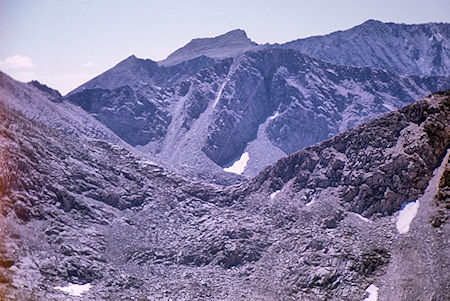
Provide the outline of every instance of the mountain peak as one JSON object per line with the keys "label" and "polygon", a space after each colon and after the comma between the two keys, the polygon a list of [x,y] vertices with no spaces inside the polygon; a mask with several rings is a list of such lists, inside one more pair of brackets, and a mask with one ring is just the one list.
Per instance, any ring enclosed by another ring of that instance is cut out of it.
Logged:
{"label": "mountain peak", "polygon": [[366,21],[361,24],[362,25],[375,25],[384,24],[384,23],[378,20],[372,19],[370,19]]}
{"label": "mountain peak", "polygon": [[131,61],[138,60],[138,58],[133,54],[131,55],[124,60],[125,61]]}
{"label": "mountain peak", "polygon": [[133,55],[131,55],[125,59],[118,63],[118,65],[128,65],[133,64],[131,65],[138,64],[147,64],[154,65],[157,63],[149,59],[144,59],[136,57],[133,53]]}
{"label": "mountain peak", "polygon": [[211,39],[220,39],[237,40],[253,43],[248,37],[245,31],[241,29],[235,29],[226,33],[213,38]]}
{"label": "mountain peak", "polygon": [[202,55],[213,58],[221,58],[232,57],[240,54],[253,47],[259,45],[250,39],[249,39],[245,31],[241,29],[235,29],[219,36],[206,38],[197,38],[193,39],[186,45],[172,53],[164,60],[159,63],[163,65],[173,65]]}
{"label": "mountain peak", "polygon": [[370,19],[364,22],[359,25],[355,26],[353,29],[357,31],[361,31],[359,30],[370,32],[375,31],[375,32],[382,29],[387,27],[391,24],[394,24],[392,23],[386,23],[378,20]]}
{"label": "mountain peak", "polygon": [[131,55],[120,62],[112,68],[99,75],[67,94],[72,95],[87,89],[93,89],[97,88],[108,89],[113,89],[127,85],[131,85],[148,81],[159,68],[156,62],[152,60],[139,58],[134,55]]}
{"label": "mountain peak", "polygon": [[239,29],[235,29],[228,32],[223,35],[237,34],[242,35],[243,35],[247,38],[246,32],[244,30],[237,28]]}
{"label": "mountain peak", "polygon": [[[257,45],[247,37],[247,35],[245,31],[241,29],[236,29],[217,36],[216,37],[198,38],[193,39],[187,44],[183,47],[179,49],[180,50],[184,48],[190,48],[195,47],[200,45],[207,48],[213,46],[225,46],[229,43],[236,43],[246,45]],[[174,54],[179,50],[173,53]]]}

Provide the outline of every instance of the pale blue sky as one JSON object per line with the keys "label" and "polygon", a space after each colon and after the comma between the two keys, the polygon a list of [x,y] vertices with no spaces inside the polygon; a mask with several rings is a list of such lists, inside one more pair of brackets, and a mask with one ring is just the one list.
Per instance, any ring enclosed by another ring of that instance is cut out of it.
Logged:
{"label": "pale blue sky", "polygon": [[403,23],[450,22],[450,0],[324,0],[307,1],[295,0],[188,0],[184,1],[166,0],[99,0],[95,1],[69,0],[0,0],[0,69],[20,80],[36,79],[65,93],[94,76],[104,71],[133,53],[138,57],[160,60],[195,37],[212,37],[237,28],[244,29],[249,37],[258,43],[280,43],[308,36],[324,34],[353,27],[369,19],[376,19],[381,21]]}

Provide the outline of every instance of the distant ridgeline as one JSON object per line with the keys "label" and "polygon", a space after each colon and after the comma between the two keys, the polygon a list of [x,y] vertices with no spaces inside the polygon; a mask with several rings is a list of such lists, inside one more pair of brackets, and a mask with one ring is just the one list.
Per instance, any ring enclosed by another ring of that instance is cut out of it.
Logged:
{"label": "distant ridgeline", "polygon": [[450,54],[450,23],[433,23],[414,25],[387,23],[371,20],[351,29],[289,42],[281,45],[258,45],[250,40],[242,30],[235,30],[213,38],[195,39],[160,62],[130,57],[71,92],[65,98],[91,114],[126,142],[144,152],[169,164],[203,168],[213,171],[234,171],[230,167],[245,154],[249,157],[244,167],[238,170],[245,176],[254,176],[266,166],[291,153],[331,137],[358,124],[404,106],[433,92],[450,88]]}

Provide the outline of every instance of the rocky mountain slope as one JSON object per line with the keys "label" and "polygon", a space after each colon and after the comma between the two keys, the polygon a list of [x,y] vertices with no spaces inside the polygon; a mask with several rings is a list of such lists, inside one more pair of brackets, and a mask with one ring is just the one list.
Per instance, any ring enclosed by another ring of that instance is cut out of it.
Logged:
{"label": "rocky mountain slope", "polygon": [[[434,91],[450,88],[450,78],[446,76],[405,76],[386,71],[367,68],[333,65],[302,54],[294,50],[266,47],[251,51],[234,58],[216,60],[200,57],[171,67],[158,67],[155,62],[133,58],[128,58],[113,68],[72,92],[66,97],[68,101],[81,107],[107,126],[126,142],[170,164],[220,171],[234,163],[245,154],[249,158],[242,173],[250,177],[285,155],[331,137],[349,128],[387,112],[401,107]],[[141,72],[147,63],[155,67],[150,78]]]}
{"label": "rocky mountain slope", "polygon": [[[25,116],[26,107],[12,107],[3,95],[0,99],[0,188],[1,207],[0,294],[4,300],[81,300],[75,294],[62,291],[75,287],[84,289],[81,299],[99,300],[106,299],[141,300],[169,299],[186,300],[361,300],[376,291],[379,301],[421,299],[444,300],[448,293],[448,209],[446,205],[448,154],[450,143],[450,91],[435,94],[400,110],[347,131],[331,139],[293,154],[266,169],[250,181],[228,187],[191,181],[171,172],[111,142],[74,135]],[[416,217],[409,223],[402,217],[410,206],[418,208]],[[217,107],[227,107],[225,97],[218,100]],[[277,54],[282,62],[283,55],[297,52],[281,51]],[[264,53],[256,53],[251,59],[257,61]],[[232,85],[225,93],[232,95]]]}
{"label": "rocky mountain slope", "polygon": [[159,66],[156,62],[149,59],[140,59],[132,55],[115,66],[74,90],[69,93],[69,95],[81,92],[87,89],[114,89],[128,85],[132,86],[140,84],[154,86],[154,88],[165,87],[170,87],[176,85],[186,79],[197,74],[201,70],[210,66],[215,63],[215,60],[204,56],[201,56],[174,66],[167,66],[169,67]]}
{"label": "rocky mountain slope", "polygon": [[[253,177],[266,166],[288,154],[333,136],[360,123],[403,106],[432,92],[450,88],[448,38],[450,25],[434,23],[415,25],[393,24],[371,20],[349,30],[337,32],[326,36],[298,40],[281,45],[255,45],[242,30],[235,30],[214,38],[195,39],[160,62],[130,57],[70,93],[66,99],[87,111],[125,141],[140,150],[173,166],[200,168],[219,173],[223,170]],[[398,74],[439,74],[440,76],[420,76]],[[366,67],[387,69],[391,71],[372,69]]]}
{"label": "rocky mountain slope", "polygon": [[107,127],[78,106],[65,102],[59,92],[48,87],[36,81],[31,82],[27,85],[17,81],[0,71],[0,98],[3,104],[11,108],[19,111],[30,119],[39,121],[47,125],[73,135],[100,139],[113,142],[126,144],[120,138]]}
{"label": "rocky mountain slope", "polygon": [[[113,143],[124,147],[133,153],[148,159],[147,155],[140,152],[125,142],[112,131],[96,118],[78,106],[64,100],[58,91],[52,89],[36,81],[24,84],[13,79],[0,71],[0,98],[3,104],[9,108],[20,112],[29,118],[40,122],[52,128],[77,137],[83,137],[89,139],[95,139]],[[202,168],[192,168],[186,167],[182,170],[178,169],[179,172],[188,176],[194,179],[198,179],[207,182],[215,182],[225,184],[229,184],[238,182],[242,180],[240,176],[221,171],[218,173]],[[171,169],[177,168],[171,165],[166,168]],[[155,158],[151,158],[152,161],[159,161]],[[125,88],[120,91],[130,91]],[[117,131],[120,135],[123,132]],[[127,130],[122,128],[117,127],[122,130]],[[121,97],[126,97],[126,94]]]}
{"label": "rocky mountain slope", "polygon": [[323,36],[316,36],[297,40],[283,44],[283,47],[290,48],[331,63],[354,66],[362,66],[385,69],[402,74],[431,75],[450,75],[450,23],[432,23],[411,25],[391,23],[385,23],[374,20],[369,20],[360,25],[344,31],[339,31]]}

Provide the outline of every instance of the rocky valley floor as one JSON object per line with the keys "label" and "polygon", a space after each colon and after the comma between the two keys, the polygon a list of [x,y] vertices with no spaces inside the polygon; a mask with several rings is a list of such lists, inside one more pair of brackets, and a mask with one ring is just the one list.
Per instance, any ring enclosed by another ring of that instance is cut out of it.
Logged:
{"label": "rocky valley floor", "polygon": [[251,179],[228,186],[195,181],[183,174],[168,170],[111,141],[68,134],[25,116],[7,104],[0,102],[0,189],[1,205],[0,228],[0,300],[366,300],[421,300],[447,300],[450,283],[448,250],[450,110],[450,91],[434,94],[402,109],[373,120],[280,160]]}

